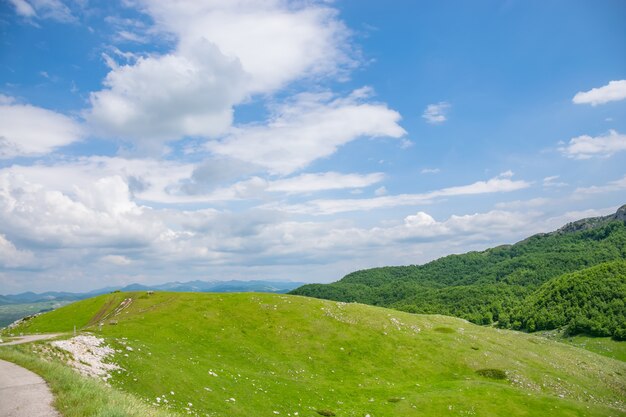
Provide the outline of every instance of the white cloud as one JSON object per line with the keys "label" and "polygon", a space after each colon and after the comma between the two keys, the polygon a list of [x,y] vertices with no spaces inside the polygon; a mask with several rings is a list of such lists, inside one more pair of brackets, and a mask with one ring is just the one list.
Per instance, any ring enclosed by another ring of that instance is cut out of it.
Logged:
{"label": "white cloud", "polygon": [[426,108],[422,116],[428,123],[433,124],[441,124],[447,120],[447,114],[451,106],[449,103],[444,101],[434,104],[429,104]]}
{"label": "white cloud", "polygon": [[35,263],[35,258],[32,252],[17,249],[13,243],[8,240],[4,234],[0,234],[0,268],[14,268],[26,266],[31,266]]}
{"label": "white cloud", "polygon": [[99,131],[111,136],[138,140],[141,148],[159,147],[163,141],[179,139],[183,136],[212,136],[224,133],[232,124],[232,106],[244,99],[246,78],[237,60],[225,57],[213,44],[205,41],[197,43],[188,55],[169,54],[156,57],[141,57],[134,64],[114,67],[104,81],[106,89],[90,94],[91,109],[86,112],[86,119]]}
{"label": "white cloud", "polygon": [[21,240],[35,246],[56,247],[78,247],[82,248],[97,247],[127,247],[147,245],[159,236],[160,228],[157,221],[151,219],[146,208],[138,206],[130,200],[127,184],[119,177],[102,178],[87,188],[76,187],[73,194],[65,193],[26,181],[21,177],[10,172],[2,172],[0,176],[0,221],[7,236],[19,236]]}
{"label": "white cloud", "polygon": [[384,173],[373,173],[364,175],[356,174],[342,174],[335,172],[304,174],[297,176],[273,181],[269,183],[267,189],[268,191],[292,193],[306,193],[318,191],[343,189],[350,188],[363,188],[378,183],[384,179]]}
{"label": "white cloud", "polygon": [[442,171],[438,168],[424,168],[419,172],[422,174],[436,174],[441,172]]}
{"label": "white cloud", "polygon": [[363,97],[371,92],[368,88],[357,90],[347,98],[333,98],[326,94],[300,94],[293,103],[287,103],[275,109],[275,113],[267,125],[253,125],[241,127],[235,130],[222,141],[209,142],[206,147],[214,153],[263,166],[271,172],[284,175],[305,167],[315,160],[332,155],[341,146],[361,137],[402,137],[406,132],[399,125],[400,115],[383,104],[362,102]]}
{"label": "white cloud", "polygon": [[563,187],[568,185],[568,183],[561,181],[557,181],[560,177],[559,175],[555,175],[553,176],[549,176],[544,178],[543,181],[543,186],[546,187]]}
{"label": "white cloud", "polygon": [[251,92],[270,92],[296,79],[311,76],[336,75],[343,68],[353,66],[354,62],[350,57],[349,32],[340,20],[336,9],[314,2],[289,2],[281,0],[199,1],[187,0],[174,2],[166,0],[139,1],[145,12],[155,20],[158,28],[177,37],[181,54],[187,56],[187,50],[200,39],[206,39],[215,44],[223,54],[240,61],[245,72],[251,75]]}
{"label": "white cloud", "polygon": [[15,8],[16,13],[24,17],[30,18],[36,16],[36,13],[33,7],[25,0],[9,0],[13,5]]}
{"label": "white cloud", "polygon": [[301,204],[290,205],[272,204],[265,207],[281,210],[290,213],[320,215],[326,215],[354,211],[363,211],[402,206],[429,204],[438,198],[446,197],[516,191],[531,186],[528,182],[521,180],[516,181],[499,176],[485,181],[480,181],[464,186],[451,187],[420,194],[403,194],[363,199],[312,200]]}
{"label": "white cloud", "polygon": [[518,200],[506,202],[502,202],[496,203],[495,207],[499,209],[511,209],[518,210],[522,209],[543,207],[547,205],[553,201],[548,198],[538,197],[533,199],[525,200]]}
{"label": "white cloud", "polygon": [[604,185],[597,186],[583,187],[578,188],[574,191],[573,196],[578,197],[588,194],[597,194],[613,192],[622,190],[626,189],[626,175],[619,179],[610,182]]}
{"label": "white cloud", "polygon": [[80,126],[71,118],[52,111],[29,105],[13,104],[4,96],[3,102],[0,106],[0,158],[10,158],[18,156],[34,156],[46,154],[61,146],[67,145],[80,139],[82,134]]}
{"label": "white cloud", "polygon": [[107,255],[103,257],[102,256],[101,260],[106,263],[108,263],[119,266],[126,266],[131,264],[132,262],[130,259],[125,256],[119,255]]}
{"label": "white cloud", "polygon": [[0,94],[0,105],[9,105],[15,103],[15,98],[13,97],[2,94]]}
{"label": "white cloud", "polygon": [[607,85],[584,92],[578,92],[574,97],[572,101],[576,104],[591,104],[592,106],[596,106],[600,104],[604,104],[613,101],[618,101],[626,99],[626,80],[618,80],[616,81],[610,81]]}
{"label": "white cloud", "polygon": [[336,9],[312,3],[289,3],[281,0],[224,2],[164,1],[131,1],[154,20],[156,27],[147,29],[126,19],[109,19],[114,26],[132,30],[117,30],[118,38],[142,42],[146,33],[160,32],[175,39],[176,47],[167,54],[142,57],[127,65],[119,66],[105,55],[111,70],[104,82],[105,88],[90,95],[91,108],[84,114],[99,133],[136,142],[141,151],[161,152],[163,143],[187,136],[214,137],[224,134],[232,124],[234,107],[256,93],[272,93],[298,79],[340,74],[353,66],[347,30],[338,18]]}
{"label": "white cloud", "polygon": [[571,139],[568,144],[559,148],[559,150],[565,157],[576,159],[589,159],[593,157],[602,157],[607,158],[618,152],[626,151],[626,135],[621,134],[614,130],[610,130],[609,133],[603,136],[592,137],[588,135],[584,135],[577,137]]}
{"label": "white cloud", "polygon": [[75,21],[75,17],[68,6],[59,0],[9,0],[13,5],[17,14],[26,18],[36,18],[49,19],[66,23]]}
{"label": "white cloud", "polygon": [[[385,177],[383,173],[358,174],[345,174],[334,172],[310,173],[272,180],[246,174],[254,172],[234,161],[222,160],[210,160],[197,164],[151,159],[129,159],[117,157],[101,157],[93,156],[58,162],[53,165],[36,164],[31,166],[15,165],[0,171],[0,175],[10,173],[18,176],[28,182],[35,183],[72,195],[76,194],[76,189],[88,189],[103,178],[119,176],[128,185],[131,195],[138,200],[148,203],[173,204],[223,202],[231,200],[274,198],[278,192],[289,195],[314,193],[320,191],[364,188],[382,181]],[[235,181],[243,173],[247,178]]]}

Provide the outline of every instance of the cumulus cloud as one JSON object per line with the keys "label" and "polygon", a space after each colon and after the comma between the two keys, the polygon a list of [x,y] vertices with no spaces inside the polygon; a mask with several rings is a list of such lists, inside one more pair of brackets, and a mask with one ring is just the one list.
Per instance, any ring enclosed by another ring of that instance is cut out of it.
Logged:
{"label": "cumulus cloud", "polygon": [[595,106],[613,101],[618,101],[626,99],[626,80],[619,80],[615,81],[610,81],[607,85],[584,92],[579,92],[573,97],[572,101],[576,104],[589,104]]}
{"label": "cumulus cloud", "polygon": [[579,136],[571,139],[568,144],[560,147],[559,150],[564,156],[574,159],[589,159],[595,157],[610,157],[616,153],[626,150],[626,135],[621,134],[614,130],[610,130],[608,134],[594,137],[587,135]]}
{"label": "cumulus cloud", "polygon": [[32,252],[17,249],[13,243],[8,240],[5,235],[0,234],[0,268],[15,268],[27,266],[34,266],[35,258]]}
{"label": "cumulus cloud", "polygon": [[335,75],[339,72],[354,65],[349,38],[349,31],[339,19],[337,11],[323,2],[289,2],[281,0],[199,1],[187,0],[174,2],[165,0],[140,1],[139,3],[145,12],[153,18],[158,28],[177,37],[181,54],[187,56],[187,50],[200,39],[206,39],[215,44],[222,53],[241,62],[244,71],[251,76],[251,92],[270,92],[296,79],[313,76]]}
{"label": "cumulus cloud", "polygon": [[343,199],[325,200],[321,199],[313,200],[300,204],[287,205],[279,204],[271,204],[266,207],[285,211],[291,213],[319,215],[326,215],[354,211],[363,211],[402,206],[430,204],[437,198],[446,197],[516,191],[530,186],[529,182],[522,180],[512,180],[508,177],[498,176],[485,181],[478,181],[468,185],[451,187],[441,189],[425,193],[413,194],[402,194],[362,199]]}
{"label": "cumulus cloud", "polygon": [[433,124],[441,124],[447,120],[447,114],[451,106],[449,103],[444,101],[434,104],[429,104],[426,108],[422,116],[428,123]]}
{"label": "cumulus cloud", "polygon": [[[102,134],[135,142],[141,150],[160,152],[164,142],[178,140],[185,136],[216,137],[226,133],[233,120],[233,107],[245,101],[253,94],[274,92],[296,79],[336,75],[353,67],[347,30],[332,7],[311,2],[297,4],[273,0],[269,1],[203,2],[140,1],[128,3],[138,7],[155,21],[151,33],[160,32],[175,39],[175,48],[167,54],[143,56],[121,67],[109,57],[104,57],[111,69],[104,82],[104,89],[90,95],[91,108],[85,112],[86,119]],[[143,35],[121,29],[117,34],[126,40],[141,41]],[[123,19],[123,26],[131,25]]]}
{"label": "cumulus cloud", "polygon": [[127,247],[147,245],[152,240],[158,237],[159,227],[150,217],[146,208],[138,206],[130,200],[127,184],[119,177],[109,177],[98,180],[88,188],[75,188],[73,195],[44,187],[40,184],[31,183],[10,172],[3,172],[0,176],[0,222],[3,226],[3,232],[8,236],[16,236],[33,246],[60,247]]}
{"label": "cumulus cloud", "polygon": [[211,43],[204,41],[196,44],[188,55],[169,54],[155,57],[141,57],[133,64],[114,67],[104,81],[106,89],[90,94],[91,108],[85,114],[87,120],[99,131],[111,136],[136,139],[144,147],[157,146],[168,140],[177,140],[184,136],[210,136],[222,134],[231,126],[233,114],[232,106],[244,99],[246,78],[238,61],[225,56]]}
{"label": "cumulus cloud", "polygon": [[0,106],[0,158],[12,158],[18,156],[36,156],[48,153],[59,147],[67,145],[80,139],[82,135],[81,127],[77,122],[68,117],[53,111],[34,106],[14,103],[7,96],[3,96]]}
{"label": "cumulus cloud", "polygon": [[372,93],[369,88],[358,89],[346,98],[335,98],[327,94],[301,94],[293,101],[277,107],[271,120],[266,125],[252,125],[239,127],[221,141],[208,142],[207,148],[214,153],[263,166],[273,173],[285,175],[307,166],[317,159],[330,156],[341,146],[361,137],[401,137],[406,133],[399,123],[401,117],[399,113],[390,109],[385,104],[364,102],[363,99]]}

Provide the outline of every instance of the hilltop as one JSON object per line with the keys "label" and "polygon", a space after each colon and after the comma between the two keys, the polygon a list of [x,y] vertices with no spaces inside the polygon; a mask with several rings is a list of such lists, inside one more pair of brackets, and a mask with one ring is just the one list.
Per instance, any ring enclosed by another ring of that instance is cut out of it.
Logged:
{"label": "hilltop", "polygon": [[[513,245],[504,245],[482,251],[444,257],[423,265],[416,265],[376,268],[354,272],[331,284],[308,284],[291,292],[295,294],[340,301],[353,301],[392,308],[417,313],[432,313],[458,316],[482,325],[497,322],[500,326],[520,329],[533,330],[526,319],[511,320],[511,315],[519,311],[525,300],[544,284],[557,277],[607,262],[626,259],[626,204],[613,215],[579,220],[550,233],[537,234]],[[626,321],[617,318],[610,334],[615,334],[620,329],[626,329]]]}
{"label": "hilltop", "polygon": [[483,327],[453,317],[417,315],[359,304],[349,304],[287,295],[259,294],[145,293],[109,294],[78,302],[29,320],[14,332],[48,332],[71,331],[74,325],[103,339],[117,351],[111,360],[123,369],[113,373],[109,381],[115,389],[127,392],[155,407],[201,416],[364,416],[440,416],[444,415],[517,416],[539,415],[564,416],[626,416],[626,363],[563,344],[522,333]]}
{"label": "hilltop", "polygon": [[241,281],[237,280],[221,281],[197,281],[179,282],[179,281],[148,285],[135,283],[120,287],[108,287],[80,293],[66,292],[48,292],[40,293],[28,292],[11,295],[0,295],[0,328],[26,316],[51,310],[72,302],[115,291],[158,291],[181,292],[256,292],[285,293],[304,284],[300,282],[259,280],[255,281]]}

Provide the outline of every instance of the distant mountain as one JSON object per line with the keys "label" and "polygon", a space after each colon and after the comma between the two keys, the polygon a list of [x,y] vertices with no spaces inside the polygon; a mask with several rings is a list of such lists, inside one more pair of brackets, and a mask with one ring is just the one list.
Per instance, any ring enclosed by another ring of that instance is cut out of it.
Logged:
{"label": "distant mountain", "polygon": [[[505,245],[482,251],[444,257],[423,265],[417,265],[376,268],[354,272],[331,284],[309,284],[290,292],[295,294],[339,301],[356,302],[393,308],[414,313],[433,313],[458,316],[483,325],[497,322],[500,326],[533,330],[526,322],[511,320],[511,315],[518,311],[523,302],[543,284],[566,273],[571,273],[596,265],[626,258],[626,204],[613,215],[575,221],[553,232],[535,235],[513,245]],[[618,322],[611,325],[614,330],[626,329],[626,323]],[[620,320],[617,316],[610,319]]]}
{"label": "distant mountain", "polygon": [[0,305],[23,304],[37,303],[47,301],[75,301],[106,293],[117,290],[124,291],[149,291],[196,292],[255,292],[286,293],[305,284],[301,282],[275,281],[240,281],[233,280],[229,281],[205,281],[171,282],[155,285],[131,284],[124,287],[108,287],[82,293],[60,292],[50,292],[40,293],[28,292],[12,295],[0,295]]}

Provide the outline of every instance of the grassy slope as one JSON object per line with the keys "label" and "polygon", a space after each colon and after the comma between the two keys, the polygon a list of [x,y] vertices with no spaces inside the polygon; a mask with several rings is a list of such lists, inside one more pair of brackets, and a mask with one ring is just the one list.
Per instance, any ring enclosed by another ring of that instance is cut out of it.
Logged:
{"label": "grassy slope", "polygon": [[[439,416],[443,415],[512,416],[626,416],[626,364],[573,347],[525,334],[476,326],[459,319],[440,316],[421,316],[357,304],[344,304],[300,297],[268,294],[189,294],[157,293],[153,295],[124,293],[103,296],[73,304],[32,320],[17,331],[30,332],[71,330],[74,323],[90,323],[93,315],[114,309],[126,297],[133,297],[132,305],[111,319],[118,321],[118,325],[105,325],[100,334],[121,351],[115,359],[127,372],[115,375],[112,383],[152,403],[157,396],[165,395],[173,409],[180,411],[189,403],[197,415],[226,416],[261,416],[282,415],[317,416],[316,410],[331,410],[338,416]],[[507,371],[509,380],[495,380],[477,375],[475,371],[492,368]],[[125,350],[125,342],[134,350]]]}

